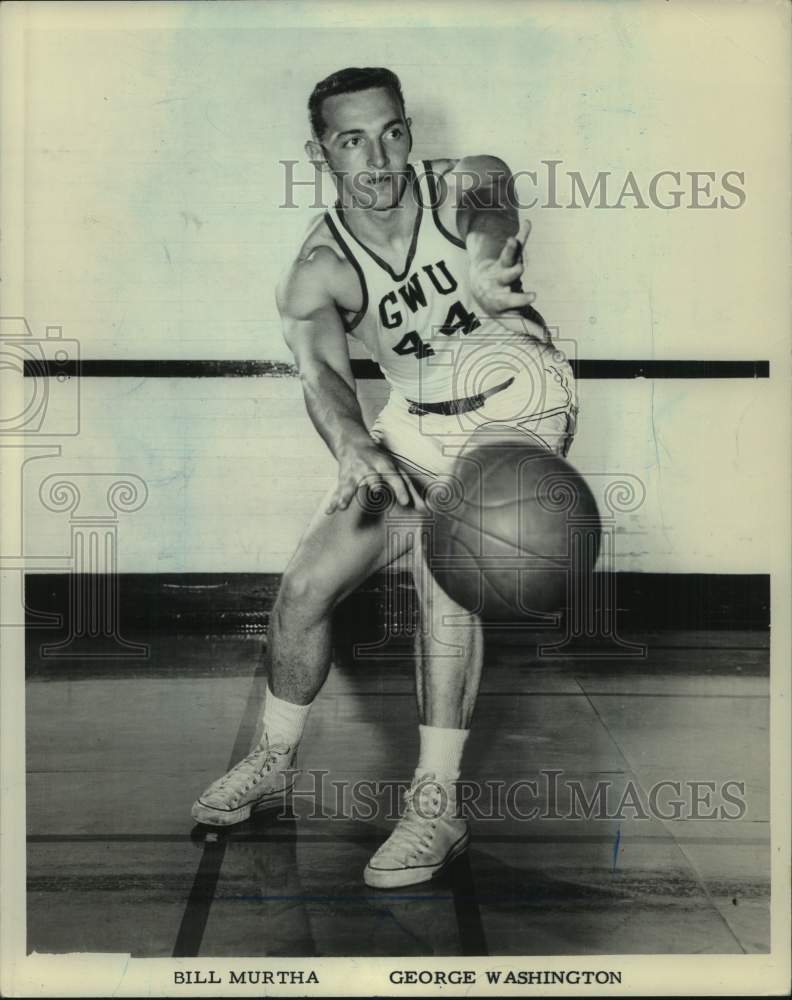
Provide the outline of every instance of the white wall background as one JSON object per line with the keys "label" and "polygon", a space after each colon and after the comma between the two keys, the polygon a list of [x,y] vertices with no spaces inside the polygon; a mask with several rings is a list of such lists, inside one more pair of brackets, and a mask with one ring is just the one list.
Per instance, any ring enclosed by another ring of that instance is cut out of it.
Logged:
{"label": "white wall background", "polygon": [[[592,183],[598,171],[610,169],[615,193],[630,169],[643,190],[660,170],[744,172],[746,200],[740,209],[534,209],[527,285],[537,291],[539,309],[583,358],[770,359],[774,374],[787,365],[786,294],[786,238],[777,225],[788,203],[788,169],[774,157],[790,89],[782,4],[694,3],[410,4],[32,5],[27,14],[24,301],[3,303],[3,314],[25,315],[36,335],[53,323],[78,340],[83,359],[288,359],[272,297],[276,279],[313,210],[283,208],[283,159],[300,159],[308,131],[304,104],[315,81],[342,65],[388,65],[401,76],[414,127],[416,158],[491,151],[515,168],[543,172],[541,160],[557,159]],[[86,379],[81,386],[82,433],[64,443],[61,458],[30,463],[25,474],[27,550],[64,553],[69,535],[62,516],[44,512],[37,500],[37,483],[53,471],[132,472],[149,483],[147,506],[121,520],[122,571],[268,571],[282,568],[320,494],[333,481],[333,464],[308,421],[293,379],[127,380]],[[581,382],[581,430],[571,457],[583,472],[628,472],[644,480],[648,499],[638,512],[622,520],[621,569],[682,572],[764,572],[771,545],[772,465],[789,460],[773,425],[785,405],[786,383],[768,381]],[[369,384],[363,390],[374,409],[383,387]]]}

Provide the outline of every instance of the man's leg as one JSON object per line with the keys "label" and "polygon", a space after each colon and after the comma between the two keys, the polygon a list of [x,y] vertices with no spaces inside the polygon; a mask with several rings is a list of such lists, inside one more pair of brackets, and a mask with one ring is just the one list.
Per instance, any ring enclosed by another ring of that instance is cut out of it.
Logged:
{"label": "man's leg", "polygon": [[[402,555],[411,544],[411,532],[395,534],[388,529],[387,513],[368,512],[355,500],[347,509],[325,514],[326,502],[321,503],[284,574],[272,614],[269,648],[270,670],[264,713],[262,742],[225,776],[212,784],[193,805],[192,816],[201,823],[226,826],[246,819],[254,806],[281,804],[286,789],[283,776],[292,763],[310,705],[324,683],[330,667],[332,613],[337,604],[370,575]],[[412,517],[406,508],[399,517]]]}
{"label": "man's leg", "polygon": [[367,884],[379,888],[392,888],[428,880],[466,849],[470,837],[466,821],[457,815],[455,782],[459,778],[461,759],[478,693],[483,661],[483,634],[480,620],[453,601],[437,583],[429,568],[426,536],[422,536],[413,553],[413,575],[421,613],[421,627],[417,638],[415,671],[420,743],[420,756],[407,797],[405,811],[395,830],[365,867],[364,878]]}
{"label": "man's leg", "polygon": [[413,576],[421,613],[421,624],[416,643],[416,692],[419,720],[422,726],[464,730],[469,729],[480,683],[483,659],[483,636],[480,619],[460,606],[445,593],[431,573],[425,544],[421,544],[416,556]]}
{"label": "man's leg", "polygon": [[368,513],[354,500],[349,508],[327,515],[322,502],[285,571],[271,617],[269,687],[277,697],[301,705],[311,702],[323,685],[330,667],[332,614],[337,604],[367,578],[403,553],[404,547],[394,553],[392,542],[389,547],[386,515]]}

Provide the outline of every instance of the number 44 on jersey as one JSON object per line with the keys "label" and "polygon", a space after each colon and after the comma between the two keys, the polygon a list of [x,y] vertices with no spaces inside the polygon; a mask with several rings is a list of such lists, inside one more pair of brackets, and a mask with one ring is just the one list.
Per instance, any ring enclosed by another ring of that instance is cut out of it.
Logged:
{"label": "number 44 on jersey", "polygon": [[[465,308],[462,302],[456,301],[450,308],[438,332],[447,336],[457,333],[465,335],[478,328],[481,324],[477,317]],[[421,339],[416,331],[408,331],[393,348],[394,352],[400,355],[414,354],[418,360],[435,354],[432,347]]]}

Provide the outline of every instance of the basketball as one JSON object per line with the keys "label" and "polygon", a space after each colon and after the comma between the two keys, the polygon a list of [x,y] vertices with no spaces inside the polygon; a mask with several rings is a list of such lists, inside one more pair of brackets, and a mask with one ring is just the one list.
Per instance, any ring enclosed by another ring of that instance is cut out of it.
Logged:
{"label": "basketball", "polygon": [[432,509],[435,515],[431,566],[434,576],[445,592],[465,609],[481,616],[485,621],[524,622],[563,609],[570,594],[579,593],[585,575],[592,571],[599,551],[601,528],[595,500],[585,479],[566,460],[542,448],[513,437],[481,444],[474,441],[457,461],[444,493],[438,490]]}

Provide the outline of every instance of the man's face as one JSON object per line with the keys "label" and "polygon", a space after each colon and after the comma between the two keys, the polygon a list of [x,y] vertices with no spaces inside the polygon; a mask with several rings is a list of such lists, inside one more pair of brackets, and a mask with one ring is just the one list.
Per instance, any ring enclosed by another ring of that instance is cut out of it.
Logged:
{"label": "man's face", "polygon": [[343,201],[376,211],[386,211],[399,204],[407,180],[405,170],[411,145],[409,125],[405,120],[397,97],[384,87],[326,98],[322,105],[322,115],[327,128],[319,141],[328,164],[333,172]]}

